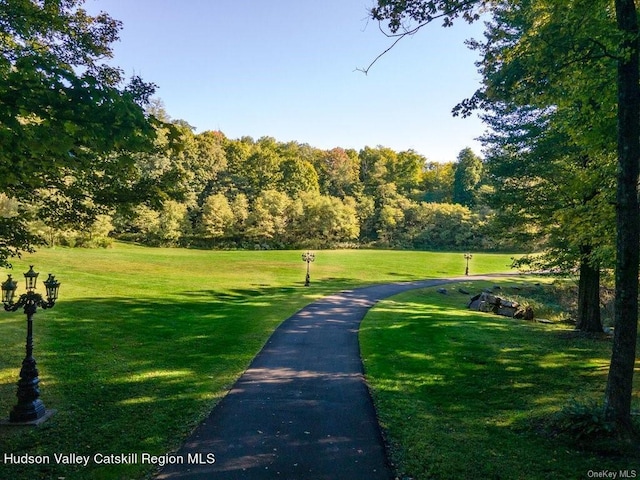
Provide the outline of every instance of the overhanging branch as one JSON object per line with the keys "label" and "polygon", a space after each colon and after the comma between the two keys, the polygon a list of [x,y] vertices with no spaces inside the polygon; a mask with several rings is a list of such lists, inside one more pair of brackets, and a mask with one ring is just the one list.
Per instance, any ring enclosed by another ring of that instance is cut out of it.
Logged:
{"label": "overhanging branch", "polygon": [[[485,0],[464,0],[460,3],[454,2],[443,9],[440,14],[420,18],[414,17],[414,20],[424,20],[416,26],[409,28],[402,25],[403,30],[400,34],[395,32],[396,28],[390,27],[393,33],[389,33],[382,28],[381,23],[383,18],[375,13],[375,9],[371,11],[372,18],[378,20],[379,28],[382,33],[389,38],[395,38],[392,44],[373,59],[366,68],[356,68],[355,71],[363,72],[366,76],[371,68],[385,55],[390,51],[404,38],[415,34],[424,27],[435,20],[444,19],[443,27],[449,27],[453,25],[453,19],[462,15],[467,22],[471,23],[479,19],[479,15],[470,13],[475,5],[484,4]],[[445,6],[448,2],[444,2],[440,7]],[[434,6],[434,10],[438,9]],[[398,26],[397,30],[401,29]]]}

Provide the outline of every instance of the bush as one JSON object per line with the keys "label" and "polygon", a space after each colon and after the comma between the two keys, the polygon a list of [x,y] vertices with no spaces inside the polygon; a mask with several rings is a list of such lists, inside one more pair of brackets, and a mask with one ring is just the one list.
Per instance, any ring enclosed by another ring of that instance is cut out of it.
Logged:
{"label": "bush", "polygon": [[552,425],[557,432],[568,436],[578,443],[584,444],[599,440],[612,438],[615,431],[615,427],[614,423],[606,419],[603,406],[593,402],[583,403],[573,400],[559,412],[552,422]]}

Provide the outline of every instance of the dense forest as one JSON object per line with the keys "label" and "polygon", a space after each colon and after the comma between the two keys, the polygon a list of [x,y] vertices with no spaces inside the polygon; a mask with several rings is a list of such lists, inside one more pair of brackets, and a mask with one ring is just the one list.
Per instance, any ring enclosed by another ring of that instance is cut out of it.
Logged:
{"label": "dense forest", "polygon": [[[219,131],[196,132],[184,121],[171,121],[159,100],[149,106],[149,113],[166,122],[157,128],[154,151],[137,155],[131,177],[137,179],[136,188],[155,189],[157,193],[146,200],[126,202],[106,209],[86,208],[87,216],[36,215],[28,227],[51,245],[82,246],[106,246],[115,238],[156,246],[193,246],[201,248],[350,248],[361,246],[426,249],[492,249],[502,246],[487,234],[492,212],[483,204],[482,195],[490,189],[483,181],[481,159],[468,148],[461,151],[456,163],[434,163],[412,150],[398,152],[381,146],[364,148],[359,151],[339,148],[323,150],[295,142],[282,143],[270,137],[229,139]],[[59,198],[59,193],[43,189],[40,196],[41,210],[51,202],[72,201]],[[13,204],[5,195],[2,208],[11,210]]]}

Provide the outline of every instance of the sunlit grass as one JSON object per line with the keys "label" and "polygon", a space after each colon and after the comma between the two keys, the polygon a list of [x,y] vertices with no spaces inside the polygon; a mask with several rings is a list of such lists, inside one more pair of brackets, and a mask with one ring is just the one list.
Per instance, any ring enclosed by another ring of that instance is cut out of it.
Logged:
{"label": "sunlit grass", "polygon": [[[544,435],[538,427],[573,399],[602,401],[611,346],[610,340],[569,335],[570,326],[528,322],[470,311],[465,307],[469,296],[460,294],[455,286],[449,286],[447,296],[428,289],[405,293],[379,303],[367,316],[361,325],[360,338],[366,373],[400,478],[424,479],[485,478],[533,479],[586,478],[589,471],[630,469],[640,473],[640,460],[637,455],[621,454],[613,457],[580,451],[571,443]],[[466,289],[476,293],[497,283],[464,285]],[[636,376],[636,392],[640,386],[640,380]]]}
{"label": "sunlit grass", "polygon": [[[231,386],[281,322],[314,299],[344,289],[366,284],[460,275],[465,271],[462,253],[375,251],[319,251],[311,268],[311,287],[304,287],[306,267],[298,251],[228,252],[146,248],[120,244],[108,250],[58,249],[44,250],[14,262],[13,278],[20,278],[32,263],[44,278],[49,271],[61,281],[60,299],[54,309],[38,312],[34,320],[35,353],[40,373],[42,398],[47,407],[59,412],[38,429],[0,429],[0,444],[3,452],[42,454],[73,452],[84,455],[139,452],[161,455],[177,448]],[[15,384],[24,352],[25,316],[18,312],[0,314],[3,347],[0,351],[0,415],[7,416],[15,402]],[[0,478],[16,479],[51,478],[87,479],[142,478],[151,472],[149,465],[29,466],[10,466],[0,463]],[[511,256],[475,253],[471,265],[472,273],[508,272]]]}

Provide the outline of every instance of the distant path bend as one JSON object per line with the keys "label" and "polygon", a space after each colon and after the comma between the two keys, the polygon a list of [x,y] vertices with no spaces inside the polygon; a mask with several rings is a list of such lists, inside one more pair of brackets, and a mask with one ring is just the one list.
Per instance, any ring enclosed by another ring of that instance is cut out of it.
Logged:
{"label": "distant path bend", "polygon": [[[275,331],[247,370],[185,443],[177,455],[186,460],[184,465],[168,465],[159,474],[158,479],[214,479],[359,480],[388,480],[392,477],[375,411],[363,373],[358,337],[359,325],[369,309],[380,300],[408,290],[436,286],[459,281],[487,279],[491,276],[464,277],[378,285],[340,292],[310,304],[283,322]],[[215,464],[187,464],[188,454],[215,455]]]}

